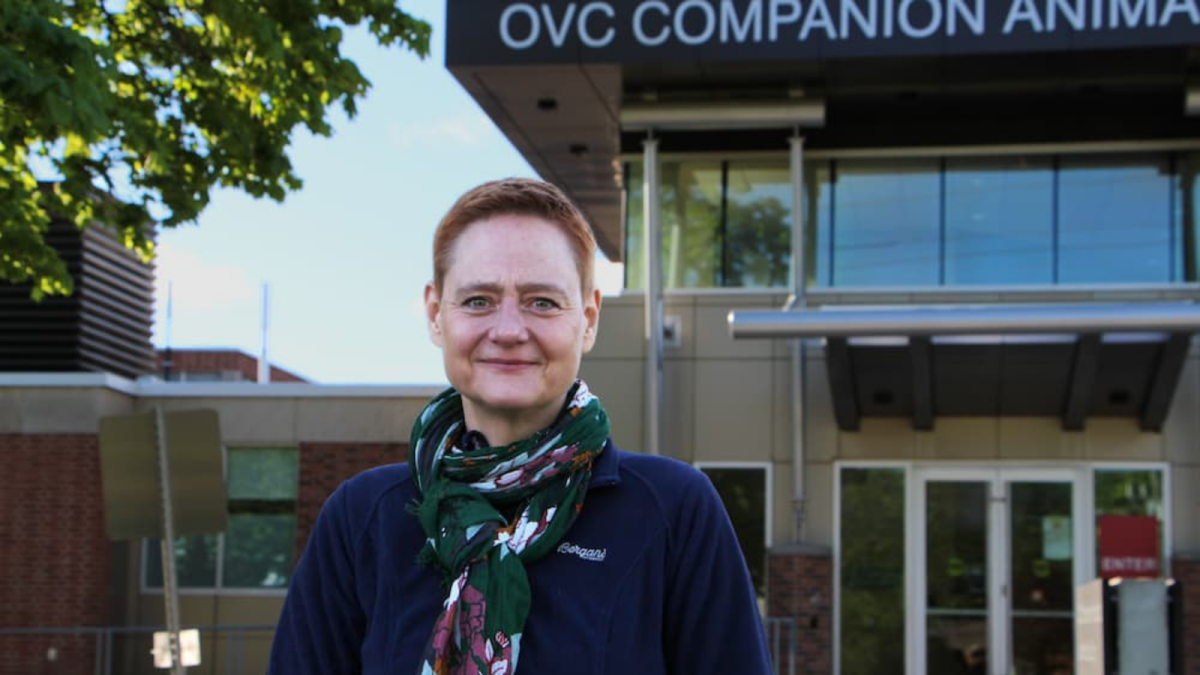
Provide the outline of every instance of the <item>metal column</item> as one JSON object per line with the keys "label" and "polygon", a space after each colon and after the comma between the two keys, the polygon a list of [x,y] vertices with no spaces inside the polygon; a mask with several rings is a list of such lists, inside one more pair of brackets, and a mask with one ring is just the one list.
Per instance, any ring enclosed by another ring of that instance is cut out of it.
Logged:
{"label": "metal column", "polygon": [[651,133],[643,143],[644,151],[643,219],[644,233],[644,273],[646,294],[645,307],[646,353],[645,364],[646,386],[646,452],[656,455],[660,454],[661,441],[662,375],[663,300],[661,260],[660,191],[657,153],[658,142]]}
{"label": "metal column", "polygon": [[166,619],[172,663],[170,671],[172,675],[182,675],[186,670],[182,664],[180,644],[180,615],[174,549],[174,519],[164,413],[160,403],[156,407],[156,429],[157,447],[163,515],[163,529],[161,545],[164,596]]}
{"label": "metal column", "polygon": [[[805,397],[806,387],[806,358],[803,338],[791,339],[792,357],[791,361],[793,462],[793,490],[794,542],[804,542],[806,518],[805,465],[806,415]],[[806,307],[806,223],[803,194],[804,187],[803,166],[803,152],[804,140],[796,127],[790,140],[790,174],[792,190],[792,221],[791,244],[792,265],[791,294],[786,308],[791,311],[804,311]]]}

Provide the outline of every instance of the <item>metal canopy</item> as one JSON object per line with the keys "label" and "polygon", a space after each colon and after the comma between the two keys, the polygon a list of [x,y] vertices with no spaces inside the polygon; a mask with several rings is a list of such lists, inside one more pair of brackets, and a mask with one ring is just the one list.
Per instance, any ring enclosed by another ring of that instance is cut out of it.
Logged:
{"label": "metal canopy", "polygon": [[1142,430],[1160,432],[1181,374],[1193,334],[1200,331],[1200,306],[1185,303],[1111,305],[1055,305],[864,309],[828,308],[806,311],[734,311],[729,318],[734,338],[776,337],[825,338],[826,358],[834,413],[839,429],[857,431],[863,416],[910,417],[915,429],[932,429],[937,416],[1055,416],[1066,430],[1082,430],[1088,417],[1136,417]]}

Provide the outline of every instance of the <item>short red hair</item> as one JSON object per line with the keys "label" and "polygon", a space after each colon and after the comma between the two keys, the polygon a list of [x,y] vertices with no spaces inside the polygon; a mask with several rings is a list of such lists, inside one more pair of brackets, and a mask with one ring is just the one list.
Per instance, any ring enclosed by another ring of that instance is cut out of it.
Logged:
{"label": "short red hair", "polygon": [[472,224],[501,215],[520,215],[537,217],[554,225],[565,234],[573,252],[584,296],[592,292],[596,243],[590,227],[577,207],[564,193],[552,184],[539,180],[523,178],[507,178],[481,184],[462,195],[440,221],[435,231],[433,244],[434,286],[439,296],[449,267],[454,243]]}

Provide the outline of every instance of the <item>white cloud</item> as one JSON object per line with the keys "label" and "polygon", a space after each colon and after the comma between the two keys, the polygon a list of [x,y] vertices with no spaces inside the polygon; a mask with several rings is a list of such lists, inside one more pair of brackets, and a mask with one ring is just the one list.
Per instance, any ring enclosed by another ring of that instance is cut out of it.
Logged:
{"label": "white cloud", "polygon": [[175,307],[185,306],[192,310],[208,310],[227,305],[256,301],[260,298],[260,285],[254,282],[240,269],[210,263],[189,252],[161,242],[157,247],[156,266],[156,297],[161,307],[165,308],[169,283]]}
{"label": "white cloud", "polygon": [[393,123],[388,130],[388,140],[398,147],[407,148],[448,143],[461,146],[479,146],[492,135],[498,135],[491,121],[480,111],[476,109],[461,112],[456,115],[442,119],[406,124]]}

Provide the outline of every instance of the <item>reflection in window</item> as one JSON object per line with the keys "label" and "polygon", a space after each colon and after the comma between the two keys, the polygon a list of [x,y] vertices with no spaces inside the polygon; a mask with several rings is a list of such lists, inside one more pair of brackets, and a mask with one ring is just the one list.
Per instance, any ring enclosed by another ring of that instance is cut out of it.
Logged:
{"label": "reflection in window", "polygon": [[753,582],[760,600],[765,597],[765,554],[767,542],[766,522],[767,496],[767,472],[764,468],[744,467],[709,467],[701,466],[701,470],[709,477],[721,498],[735,530]]}
{"label": "reflection in window", "polygon": [[945,182],[945,285],[1029,283],[1048,284],[1054,280],[1054,243],[1053,220],[1054,180],[1050,158],[1000,157],[996,158],[951,158],[947,160]]}
{"label": "reflection in window", "polygon": [[856,286],[937,285],[939,281],[939,173],[937,160],[845,160],[837,163],[834,187],[834,243],[833,258],[835,286]]}
{"label": "reflection in window", "polygon": [[[229,516],[227,532],[177,538],[175,547],[176,563],[180,588],[285,588],[290,578],[296,521],[295,514],[298,479],[297,450],[284,448],[242,449],[228,449],[226,470]],[[145,582],[147,587],[162,587],[162,568],[158,540],[149,540],[146,551]]]}
{"label": "reflection in window", "polygon": [[732,161],[728,163],[727,172],[725,244],[722,272],[725,286],[754,287],[786,286],[789,281],[791,249],[791,208],[792,192],[789,167],[781,161]]}
{"label": "reflection in window", "polygon": [[847,675],[902,675],[905,671],[904,593],[905,555],[905,472],[899,468],[842,468],[840,475],[840,612],[841,672]]}
{"label": "reflection in window", "polygon": [[[1200,154],[1158,153],[878,159],[809,159],[804,166],[808,284],[838,287],[914,287],[1034,284],[1157,283],[1200,279],[1200,245],[1195,234]],[[781,287],[790,281],[791,192],[786,158],[776,160],[664,161],[661,166],[664,288]],[[628,287],[642,287],[642,164],[632,162],[627,169],[626,273]]]}
{"label": "reflection in window", "polygon": [[[667,289],[733,286],[786,286],[790,263],[791,191],[786,161],[665,161],[660,165],[663,287]],[[643,166],[632,162],[627,167],[626,254],[626,288],[644,288]]]}
{"label": "reflection in window", "polygon": [[[1163,473],[1158,469],[1097,469],[1094,474],[1094,492],[1096,525],[1099,529],[1099,517],[1106,515],[1153,516],[1158,520],[1160,544],[1160,560],[1166,563],[1165,546],[1163,484]],[[1099,536],[1097,536],[1096,560],[1099,565]]]}
{"label": "reflection in window", "polygon": [[1059,187],[1060,250],[1059,283],[1130,282],[1164,282],[1172,279],[1172,233],[1171,202],[1172,184],[1167,157],[1117,157],[1065,156],[1060,160]]}

